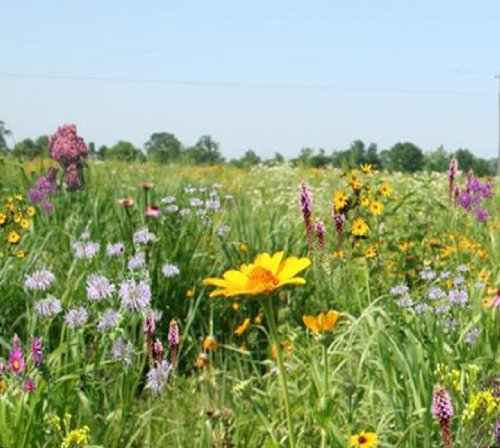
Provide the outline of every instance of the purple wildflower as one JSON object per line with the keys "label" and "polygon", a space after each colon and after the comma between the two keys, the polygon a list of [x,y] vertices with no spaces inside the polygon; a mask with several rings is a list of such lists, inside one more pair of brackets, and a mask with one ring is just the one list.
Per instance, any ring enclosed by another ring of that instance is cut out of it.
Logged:
{"label": "purple wildflower", "polygon": [[120,287],[120,296],[123,304],[127,309],[129,311],[141,311],[148,307],[151,300],[151,291],[149,285],[143,281],[137,282],[133,279],[123,281]]}
{"label": "purple wildflower", "polygon": [[148,230],[149,229],[144,228],[137,231],[133,234],[133,244],[136,245],[146,245],[155,241],[156,239],[156,235]]}
{"label": "purple wildflower", "polygon": [[177,213],[175,212],[179,211],[179,207],[177,205],[173,204],[174,205],[169,205],[166,209],[167,212],[172,213]]}
{"label": "purple wildflower", "polygon": [[151,389],[156,395],[160,395],[167,383],[171,369],[170,364],[165,360],[163,360],[154,368],[149,371],[147,375],[148,384]]}
{"label": "purple wildflower", "polygon": [[317,219],[315,227],[318,244],[320,251],[325,252],[326,248],[325,241],[325,233],[326,233],[324,224],[321,220]]}
{"label": "purple wildflower", "polygon": [[112,355],[114,360],[119,360],[123,362],[127,366],[131,366],[131,357],[133,349],[133,345],[122,337],[119,337],[114,344],[112,350]]}
{"label": "purple wildflower", "polygon": [[223,224],[219,226],[216,231],[217,235],[223,237],[227,236],[230,230],[230,226],[227,225],[227,224]]}
{"label": "purple wildflower", "polygon": [[191,210],[186,208],[184,208],[180,210],[179,213],[182,217],[185,217],[191,214]]}
{"label": "purple wildflower", "polygon": [[421,271],[420,272],[420,277],[422,280],[429,281],[433,280],[436,276],[436,273],[433,271],[427,268]]}
{"label": "purple wildflower", "polygon": [[400,308],[408,308],[413,306],[413,300],[408,296],[404,296],[402,297],[396,301],[397,306]]}
{"label": "purple wildflower", "polygon": [[161,199],[161,203],[166,204],[172,204],[176,202],[176,198],[173,196],[168,196]]}
{"label": "purple wildflower", "polygon": [[26,289],[31,290],[40,290],[44,291],[50,288],[50,286],[54,283],[56,279],[53,273],[45,269],[41,270],[34,271],[31,275],[26,278],[24,285]]}
{"label": "purple wildflower", "polygon": [[204,201],[198,198],[191,198],[189,202],[190,206],[193,207],[199,207],[203,205],[204,205]]}
{"label": "purple wildflower", "polygon": [[42,364],[43,360],[43,344],[41,338],[37,337],[34,337],[31,344],[31,351],[33,362],[33,366],[36,368],[40,366]]}
{"label": "purple wildflower", "polygon": [[18,346],[14,346],[10,354],[9,359],[9,368],[12,373],[17,376],[25,370],[26,364],[22,348]]}
{"label": "purple wildflower", "polygon": [[397,296],[397,295],[402,296],[408,293],[409,291],[409,289],[407,285],[405,284],[401,284],[391,288],[390,293]]}
{"label": "purple wildflower", "polygon": [[162,268],[162,272],[165,278],[170,278],[174,277],[180,274],[180,269],[176,266],[172,264],[165,264]]}
{"label": "purple wildflower", "polygon": [[97,326],[98,331],[103,332],[107,332],[112,331],[118,326],[120,315],[117,310],[110,309],[105,312],[98,321]]}
{"label": "purple wildflower", "polygon": [[62,311],[62,308],[60,300],[54,297],[50,296],[45,299],[40,300],[35,304],[34,309],[37,314],[43,317],[52,317],[58,314]]}
{"label": "purple wildflower", "polygon": [[473,328],[464,335],[464,339],[468,344],[473,345],[480,333],[480,329],[476,327],[474,328]]}
{"label": "purple wildflower", "polygon": [[128,262],[128,268],[131,270],[135,270],[140,269],[144,267],[146,263],[146,257],[144,252],[137,252]]}
{"label": "purple wildflower", "polygon": [[118,242],[116,243],[112,243],[107,245],[106,248],[106,255],[110,257],[116,257],[121,256],[123,255],[125,250],[123,242]]}
{"label": "purple wildflower", "polygon": [[96,256],[100,249],[100,244],[95,242],[87,241],[89,242],[80,241],[76,241],[73,245],[74,254],[76,259],[91,259]]}
{"label": "purple wildflower", "polygon": [[95,274],[90,274],[87,279],[87,288],[86,286],[87,298],[90,300],[98,301],[110,298],[115,291],[115,285],[109,281],[109,279],[104,276]]}
{"label": "purple wildflower", "polygon": [[446,314],[449,310],[450,308],[449,306],[445,304],[440,304],[442,305],[437,306],[434,311],[436,315]]}
{"label": "purple wildflower", "polygon": [[443,298],[445,295],[445,293],[441,288],[437,287],[431,287],[427,292],[427,297],[432,300],[435,300]]}
{"label": "purple wildflower", "polygon": [[303,216],[306,232],[306,236],[309,250],[312,251],[313,249],[313,225],[312,221],[313,201],[312,193],[311,191],[305,182],[301,182],[299,190],[299,204],[301,212]]}
{"label": "purple wildflower", "polygon": [[415,306],[414,309],[417,314],[422,314],[429,310],[430,310],[431,307],[428,304],[424,303],[420,303]]}
{"label": "purple wildflower", "polygon": [[450,396],[448,392],[444,387],[437,385],[434,389],[433,395],[432,412],[434,416],[438,421],[441,429],[441,437],[445,448],[452,448],[452,436],[450,422],[453,415],[453,408]]}
{"label": "purple wildflower", "polygon": [[451,303],[458,306],[463,306],[467,303],[468,299],[468,295],[466,290],[462,289],[460,290],[456,290],[454,289],[449,291],[448,295],[450,303]]}
{"label": "purple wildflower", "polygon": [[88,318],[88,314],[87,310],[83,307],[73,308],[68,310],[65,317],[65,322],[71,330],[84,326],[83,325],[87,322]]}
{"label": "purple wildflower", "polygon": [[32,380],[26,379],[23,385],[23,391],[26,392],[32,393],[36,391],[36,383]]}

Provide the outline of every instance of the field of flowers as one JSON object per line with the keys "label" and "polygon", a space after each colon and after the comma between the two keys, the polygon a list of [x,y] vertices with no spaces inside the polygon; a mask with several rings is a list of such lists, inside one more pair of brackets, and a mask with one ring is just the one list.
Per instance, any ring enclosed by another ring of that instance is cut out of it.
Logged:
{"label": "field of flowers", "polygon": [[0,448],[66,447],[336,447],[483,448],[500,446],[500,198],[490,182],[450,169],[451,176],[424,174],[412,176],[374,172],[367,165],[351,172],[294,169],[285,165],[244,171],[229,167],[177,167],[148,164],[58,162],[65,170],[66,189],[54,169],[55,161],[40,160],[23,164],[7,157],[0,162],[0,331]]}

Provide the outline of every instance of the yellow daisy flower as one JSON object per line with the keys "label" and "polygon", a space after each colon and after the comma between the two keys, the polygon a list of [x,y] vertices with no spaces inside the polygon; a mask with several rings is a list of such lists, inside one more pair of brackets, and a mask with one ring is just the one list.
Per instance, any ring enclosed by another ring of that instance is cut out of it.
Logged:
{"label": "yellow daisy flower", "polygon": [[337,324],[340,317],[339,313],[333,310],[331,310],[326,313],[320,313],[318,316],[306,315],[303,316],[303,321],[306,327],[312,332],[317,334],[325,332],[330,332],[334,330]]}
{"label": "yellow daisy flower", "polygon": [[359,218],[356,218],[352,225],[352,227],[351,231],[353,235],[358,236],[364,236],[369,230],[369,228],[365,221],[361,217],[357,217]]}
{"label": "yellow daisy flower", "polygon": [[266,253],[259,254],[251,264],[243,264],[239,270],[231,270],[227,271],[223,274],[223,278],[207,278],[203,280],[203,284],[207,286],[214,286],[222,288],[211,292],[210,297],[218,296],[222,295],[228,297],[239,295],[259,295],[269,293],[285,285],[291,284],[298,285],[302,285],[306,283],[305,279],[300,277],[294,276],[309,266],[312,262],[306,257],[303,258],[291,257],[283,259],[284,252],[280,251],[271,256],[270,254]]}
{"label": "yellow daisy flower", "polygon": [[372,173],[372,165],[367,163],[368,164],[361,164],[360,166],[361,170],[364,174],[368,175]]}
{"label": "yellow daisy flower", "polygon": [[333,199],[334,207],[336,212],[339,212],[347,205],[348,201],[348,196],[342,191],[336,191],[334,194]]}
{"label": "yellow daisy flower", "polygon": [[245,318],[243,322],[234,332],[234,334],[238,337],[242,336],[247,330],[249,328],[250,322],[250,318]]}
{"label": "yellow daisy flower", "polygon": [[389,197],[392,193],[392,187],[390,183],[388,182],[383,182],[379,187],[379,191],[383,197]]}
{"label": "yellow daisy flower", "polygon": [[13,230],[9,232],[7,236],[7,242],[11,244],[18,244],[21,239],[21,237],[19,233],[14,230]]}
{"label": "yellow daisy flower", "polygon": [[36,213],[36,211],[34,207],[33,206],[29,206],[26,210],[26,212],[29,217],[33,217]]}
{"label": "yellow daisy flower", "polygon": [[376,434],[371,432],[362,432],[355,435],[350,438],[350,447],[371,448],[375,447],[378,442],[378,438]]}
{"label": "yellow daisy flower", "polygon": [[6,223],[7,219],[7,217],[4,213],[0,213],[0,226],[2,226]]}
{"label": "yellow daisy flower", "polygon": [[29,220],[25,219],[21,219],[20,223],[19,223],[21,227],[21,228],[26,229],[28,229],[30,226]]}
{"label": "yellow daisy flower", "polygon": [[374,215],[377,216],[381,215],[384,209],[384,205],[379,201],[372,201],[369,207],[370,212]]}

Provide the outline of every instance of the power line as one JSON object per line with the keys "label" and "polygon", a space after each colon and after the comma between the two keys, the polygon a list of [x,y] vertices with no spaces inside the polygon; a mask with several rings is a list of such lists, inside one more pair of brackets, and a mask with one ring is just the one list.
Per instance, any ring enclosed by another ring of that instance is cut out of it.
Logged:
{"label": "power line", "polygon": [[228,81],[185,80],[169,79],[132,78],[120,77],[84,76],[75,76],[51,74],[40,74],[0,72],[0,77],[4,78],[25,79],[35,79],[53,81],[68,81],[112,83],[153,84],[204,87],[231,88],[261,89],[322,90],[353,91],[376,93],[407,94],[446,95],[483,96],[490,96],[490,93],[483,91],[470,91],[448,90],[432,89],[384,88],[364,86],[348,86],[321,84],[306,84],[281,82],[271,83],[238,82]]}

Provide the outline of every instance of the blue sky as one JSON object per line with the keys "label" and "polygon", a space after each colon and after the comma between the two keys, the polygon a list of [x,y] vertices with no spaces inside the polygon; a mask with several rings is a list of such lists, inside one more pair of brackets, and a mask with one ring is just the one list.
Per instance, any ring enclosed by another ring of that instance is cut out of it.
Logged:
{"label": "blue sky", "polygon": [[[357,137],[385,148],[399,141],[412,141],[426,151],[442,144],[450,151],[463,146],[484,157],[497,156],[497,85],[493,77],[500,69],[500,2],[493,0],[473,2],[469,0],[287,1],[200,1],[31,1],[17,2],[0,0],[2,22],[0,29],[0,117],[19,139],[52,133],[60,123],[75,122],[85,140],[110,145],[123,138],[141,146],[154,131],[172,131],[186,145],[193,144],[201,134],[211,134],[227,157],[237,157],[250,147],[264,157],[279,152],[291,158],[304,146],[344,149]],[[56,80],[6,75],[12,74],[55,76]],[[115,81],[61,79],[56,77],[107,78]],[[151,83],[147,80],[175,80],[181,83]],[[115,79],[137,80],[133,82],[119,82]]]}

